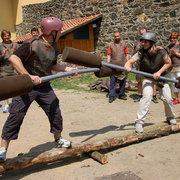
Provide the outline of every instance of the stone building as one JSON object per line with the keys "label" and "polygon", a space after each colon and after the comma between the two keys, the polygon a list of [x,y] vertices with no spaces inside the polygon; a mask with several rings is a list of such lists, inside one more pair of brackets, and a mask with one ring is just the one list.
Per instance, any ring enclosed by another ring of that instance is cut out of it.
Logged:
{"label": "stone building", "polygon": [[22,13],[22,6],[28,5],[30,4],[43,3],[51,0],[1,0],[0,3],[0,31],[3,31],[1,30],[6,29],[10,31],[11,33],[11,38],[13,41],[16,37],[16,29],[15,27],[23,22]]}
{"label": "stone building", "polygon": [[145,26],[148,30],[156,33],[157,35],[158,43],[165,46],[169,43],[169,36],[172,31],[176,31],[180,33],[180,0],[90,0],[86,1],[82,0],[54,0],[44,3],[29,5],[23,7],[23,23],[16,26],[16,30],[17,36],[23,35],[29,32],[30,29],[34,26],[39,26],[39,23],[43,17],[52,16],[58,17],[64,21],[65,20],[82,17],[98,14],[102,14],[102,20],[98,22],[95,31],[95,52],[105,57],[107,49],[108,44],[113,40],[113,31],[120,31],[122,34],[122,39],[128,44],[131,54],[132,52],[133,44],[138,38],[138,31],[140,27]]}

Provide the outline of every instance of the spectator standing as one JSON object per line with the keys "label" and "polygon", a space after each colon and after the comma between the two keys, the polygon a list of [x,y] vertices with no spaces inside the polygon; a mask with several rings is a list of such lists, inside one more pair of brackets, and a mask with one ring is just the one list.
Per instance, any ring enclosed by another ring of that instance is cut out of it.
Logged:
{"label": "spectator standing", "polygon": [[39,36],[39,32],[37,28],[35,28],[35,27],[31,29],[31,38],[25,40],[23,43],[28,43],[28,42],[33,40],[35,38]]}
{"label": "spectator standing", "polygon": [[[16,43],[11,41],[11,35],[10,31],[6,30],[2,30],[1,33],[2,43],[0,43],[0,51],[1,55],[0,60],[1,64],[0,69],[0,76],[2,77],[15,75],[16,73],[11,63],[8,59],[18,47],[19,45]],[[7,98],[4,102],[5,102],[4,109],[3,108],[3,113],[7,113],[9,110],[9,102]]]}
{"label": "spectator standing", "polygon": [[37,36],[39,36],[39,32],[38,29],[34,27],[34,28],[31,29],[31,33],[32,37]]}
{"label": "spectator standing", "polygon": [[[153,74],[154,79],[150,79],[145,77],[142,80],[142,89],[143,95],[139,103],[139,105],[137,113],[137,117],[135,121],[135,128],[137,133],[142,133],[143,131],[143,125],[146,119],[149,110],[150,104],[153,94],[153,84],[156,83],[160,76],[166,74],[166,70],[170,68],[171,66],[171,61],[166,51],[162,47],[158,46],[156,46],[156,36],[155,34],[151,32],[147,32],[142,35],[140,40],[142,41],[143,48],[140,50],[134,55],[132,57],[125,65],[126,70],[130,73],[132,65],[137,61],[140,61],[140,70],[146,72]],[[164,104],[165,113],[166,119],[171,125],[176,124],[175,116],[173,108],[173,103],[170,90],[169,85],[166,81],[163,85],[163,87],[157,86],[162,100]]]}
{"label": "spectator standing", "polygon": [[[114,32],[114,41],[109,45],[108,50],[107,62],[109,63],[113,63],[113,61],[120,62],[120,64],[124,65],[129,59],[129,54],[128,47],[125,42],[121,41],[121,36],[120,32]],[[126,74],[124,71],[123,74],[119,76],[111,76],[110,79],[109,96],[109,103],[111,103],[115,100],[116,96],[117,81],[118,82],[119,80],[119,83],[120,89],[118,98],[123,100],[127,100],[125,93],[126,78]]]}
{"label": "spectator standing", "polygon": [[[171,71],[171,78],[173,79],[177,79],[175,78],[180,76],[180,42],[178,40],[179,34],[176,32],[172,32],[169,39],[171,43],[170,44],[167,48],[168,52],[172,62],[172,67],[173,67]],[[178,104],[179,102],[179,97],[178,95],[180,91],[180,89],[176,88],[174,83],[172,83],[172,90],[175,96],[175,101],[174,99],[173,104]]]}

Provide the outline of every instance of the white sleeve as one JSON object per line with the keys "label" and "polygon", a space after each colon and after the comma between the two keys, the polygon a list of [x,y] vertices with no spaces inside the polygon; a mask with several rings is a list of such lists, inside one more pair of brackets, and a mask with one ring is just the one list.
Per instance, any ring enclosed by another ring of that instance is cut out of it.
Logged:
{"label": "white sleeve", "polygon": [[140,56],[138,52],[134,54],[131,58],[135,60],[135,61],[139,61],[140,60]]}

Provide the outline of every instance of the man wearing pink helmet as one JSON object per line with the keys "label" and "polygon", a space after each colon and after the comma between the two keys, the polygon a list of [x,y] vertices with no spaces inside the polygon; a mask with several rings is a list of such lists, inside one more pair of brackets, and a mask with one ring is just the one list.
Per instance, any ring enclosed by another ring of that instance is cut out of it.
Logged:
{"label": "man wearing pink helmet", "polygon": [[6,152],[10,141],[18,138],[18,134],[22,123],[28,109],[34,99],[45,112],[48,117],[50,124],[50,132],[54,134],[55,141],[59,147],[71,147],[71,142],[61,137],[62,127],[62,119],[61,112],[59,106],[59,101],[54,92],[49,82],[41,83],[41,76],[51,75],[51,69],[58,72],[62,72],[71,71],[77,68],[66,67],[61,65],[57,63],[57,56],[59,53],[56,43],[61,36],[62,24],[61,20],[57,18],[53,17],[43,18],[41,23],[42,35],[39,37],[37,37],[28,43],[24,44],[19,48],[11,55],[9,59],[19,74],[28,74],[32,80],[35,86],[33,90],[29,93],[25,95],[16,97],[12,101],[12,105],[9,110],[10,114],[5,123],[2,132],[2,138],[0,152],[0,161],[6,161]]}

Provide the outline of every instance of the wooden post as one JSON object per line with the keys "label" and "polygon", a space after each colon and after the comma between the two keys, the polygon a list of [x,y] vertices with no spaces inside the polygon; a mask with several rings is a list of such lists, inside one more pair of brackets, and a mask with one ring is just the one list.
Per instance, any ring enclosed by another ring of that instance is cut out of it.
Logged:
{"label": "wooden post", "polygon": [[106,164],[108,162],[108,158],[107,155],[101,154],[101,153],[97,151],[92,151],[94,152],[89,152],[88,155],[94,159],[102,164]]}

